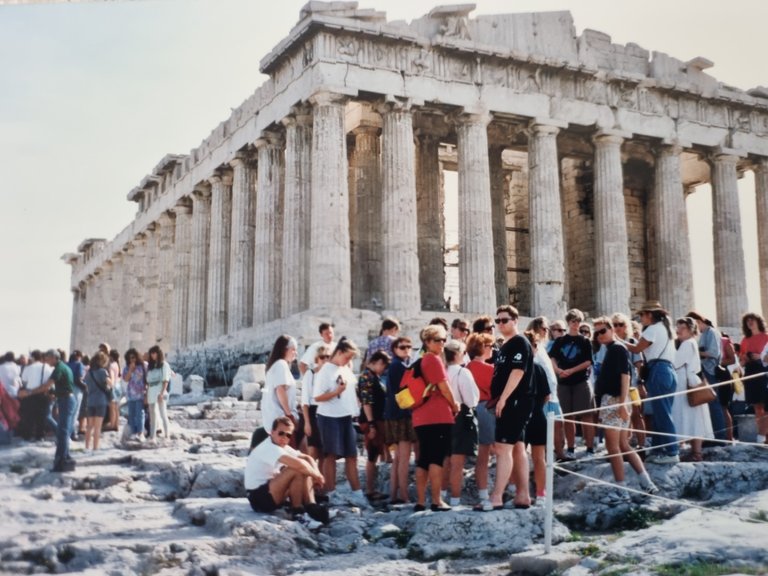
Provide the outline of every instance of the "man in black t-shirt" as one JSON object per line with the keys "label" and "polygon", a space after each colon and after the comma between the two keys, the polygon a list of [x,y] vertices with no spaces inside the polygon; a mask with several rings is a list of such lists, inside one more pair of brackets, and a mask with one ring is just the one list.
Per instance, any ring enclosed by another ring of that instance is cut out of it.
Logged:
{"label": "man in black t-shirt", "polygon": [[584,314],[579,309],[570,309],[565,316],[568,326],[568,333],[556,340],[549,353],[558,379],[558,397],[567,421],[563,424],[567,445],[567,456],[574,457],[576,424],[571,420],[580,420],[588,454],[593,454],[594,428],[588,424],[595,422],[595,416],[591,413],[569,417],[569,413],[593,409],[595,404],[593,395],[588,383],[589,371],[592,365],[592,349],[590,341],[579,333],[579,326],[584,320]]}
{"label": "man in black t-shirt", "polygon": [[515,507],[526,508],[530,507],[530,499],[528,483],[528,460],[524,440],[524,432],[533,408],[532,389],[533,379],[533,351],[527,339],[518,333],[518,311],[509,304],[497,308],[495,323],[505,340],[499,351],[495,364],[491,387],[491,402],[495,401],[497,470],[496,480],[493,491],[490,495],[491,509],[500,509],[503,505],[503,493],[513,472],[516,488]]}

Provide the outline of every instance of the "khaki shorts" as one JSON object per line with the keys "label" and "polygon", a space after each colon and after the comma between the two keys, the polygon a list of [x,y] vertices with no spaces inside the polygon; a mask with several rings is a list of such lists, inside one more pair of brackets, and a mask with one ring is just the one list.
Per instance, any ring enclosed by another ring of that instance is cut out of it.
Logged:
{"label": "khaki shorts", "polygon": [[[569,413],[578,412],[595,408],[595,403],[592,391],[588,383],[585,381],[575,385],[558,385],[557,392],[561,407],[565,418],[569,418]],[[585,415],[578,415],[580,417]]]}
{"label": "khaki shorts", "polygon": [[384,441],[387,446],[402,442],[416,442],[416,435],[412,423],[411,417],[407,417],[397,420],[383,420],[381,423],[383,427]]}

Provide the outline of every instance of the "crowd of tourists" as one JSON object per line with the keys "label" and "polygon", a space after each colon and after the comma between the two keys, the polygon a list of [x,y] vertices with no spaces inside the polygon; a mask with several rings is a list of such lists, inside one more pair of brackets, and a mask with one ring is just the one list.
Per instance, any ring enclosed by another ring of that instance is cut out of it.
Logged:
{"label": "crowd of tourists", "polygon": [[0,364],[0,430],[7,438],[11,434],[29,441],[40,441],[52,434],[56,442],[53,472],[72,471],[76,461],[70,456],[70,442],[83,440],[85,450],[99,450],[102,432],[118,432],[120,420],[120,405],[127,407],[127,420],[121,437],[125,440],[157,442],[158,426],[165,439],[169,437],[169,423],[166,407],[171,370],[159,346],[153,346],[144,356],[132,347],[123,356],[104,342],[90,358],[77,349],[67,357],[65,350],[51,349],[44,353],[38,349],[17,358],[12,352],[5,353]]}
{"label": "crowd of tourists", "polygon": [[[515,508],[529,508],[545,498],[547,414],[555,414],[554,447],[556,461],[564,463],[580,458],[608,459],[617,486],[625,486],[624,461],[637,473],[639,489],[651,495],[658,491],[645,466],[702,460],[705,442],[733,441],[734,423],[731,410],[736,393],[756,412],[759,442],[765,444],[768,422],[763,413],[768,397],[768,332],[763,318],[754,312],[743,316],[743,338],[738,345],[695,310],[674,321],[659,302],[647,302],[632,320],[622,312],[586,321],[582,311],[570,309],[561,321],[537,316],[524,329],[514,306],[499,306],[495,315],[448,322],[438,316],[420,331],[419,342],[401,334],[398,320],[385,318],[378,336],[362,351],[347,337],[334,341],[334,326],[328,322],[319,326],[321,337],[298,358],[298,342],[288,334],[278,337],[269,357],[262,401],[263,428],[255,431],[245,470],[245,487],[253,510],[269,513],[286,504],[300,520],[326,522],[329,516],[328,503],[413,505],[413,511],[448,511],[466,501],[465,468],[469,458],[477,490],[476,511],[500,510],[508,500]],[[336,464],[343,458],[350,491],[336,491]],[[362,435],[366,458],[364,489],[357,469],[358,435]],[[386,494],[379,491],[377,465],[388,461],[390,474]],[[713,391],[704,401],[691,402],[690,390],[703,385]],[[496,480],[490,489],[489,467],[495,456]],[[415,458],[415,491],[411,491],[410,461]],[[585,451],[577,453],[576,439],[579,428]],[[409,390],[411,407],[403,407],[403,390]],[[360,373],[353,373],[353,361],[361,356]],[[616,500],[627,499],[626,492],[616,489]],[[594,455],[603,441],[606,455]]]}

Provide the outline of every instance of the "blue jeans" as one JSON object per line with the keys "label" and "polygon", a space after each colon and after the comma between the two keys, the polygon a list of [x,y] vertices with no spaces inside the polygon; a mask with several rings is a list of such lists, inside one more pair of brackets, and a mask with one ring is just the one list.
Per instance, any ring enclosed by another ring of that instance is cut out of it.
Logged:
{"label": "blue jeans", "polygon": [[83,392],[78,389],[73,393],[75,400],[75,405],[70,421],[70,432],[76,436],[76,431],[78,427],[78,417],[82,401],[83,401]]}
{"label": "blue jeans", "polygon": [[58,428],[59,428],[57,420],[53,417],[52,413],[54,404],[57,400],[49,400],[48,403],[46,422],[55,436],[58,434]]}
{"label": "blue jeans", "polygon": [[[716,399],[709,403],[708,402],[710,418],[715,437],[718,440],[726,440],[727,436],[726,425],[722,407],[719,398]],[[714,373],[703,371],[704,376],[708,383],[717,384],[717,379]]]}
{"label": "blue jeans", "polygon": [[76,400],[73,394],[68,396],[60,397],[56,400],[59,413],[59,421],[56,433],[56,449],[54,461],[54,469],[62,467],[70,458],[69,449],[72,415],[75,408]]}
{"label": "blue jeans", "polygon": [[[650,403],[652,407],[652,414],[654,431],[659,433],[676,435],[675,425],[672,419],[672,407],[675,397],[669,397],[656,399],[656,397],[672,393],[676,391],[676,374],[671,363],[664,361],[649,362],[649,375],[646,383],[646,387]],[[679,449],[676,436],[661,436],[649,432],[652,437],[652,446],[656,447],[663,444],[672,444],[664,447],[664,453],[668,455],[678,455]]]}
{"label": "blue jeans", "polygon": [[143,433],[144,429],[144,407],[143,398],[136,400],[127,400],[128,412],[128,424],[130,428],[131,434],[135,435]]}

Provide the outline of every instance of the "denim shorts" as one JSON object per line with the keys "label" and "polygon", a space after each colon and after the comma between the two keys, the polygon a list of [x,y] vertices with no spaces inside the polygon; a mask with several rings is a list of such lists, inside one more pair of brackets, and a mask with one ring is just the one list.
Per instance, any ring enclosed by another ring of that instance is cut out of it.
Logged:
{"label": "denim shorts", "polygon": [[351,416],[339,417],[329,417],[318,414],[317,418],[324,454],[328,454],[345,458],[357,456],[357,439]]}
{"label": "denim shorts", "polygon": [[495,441],[495,433],[496,421],[495,412],[486,408],[486,401],[481,401],[476,408],[476,412],[478,427],[478,443],[481,445],[492,445]]}

